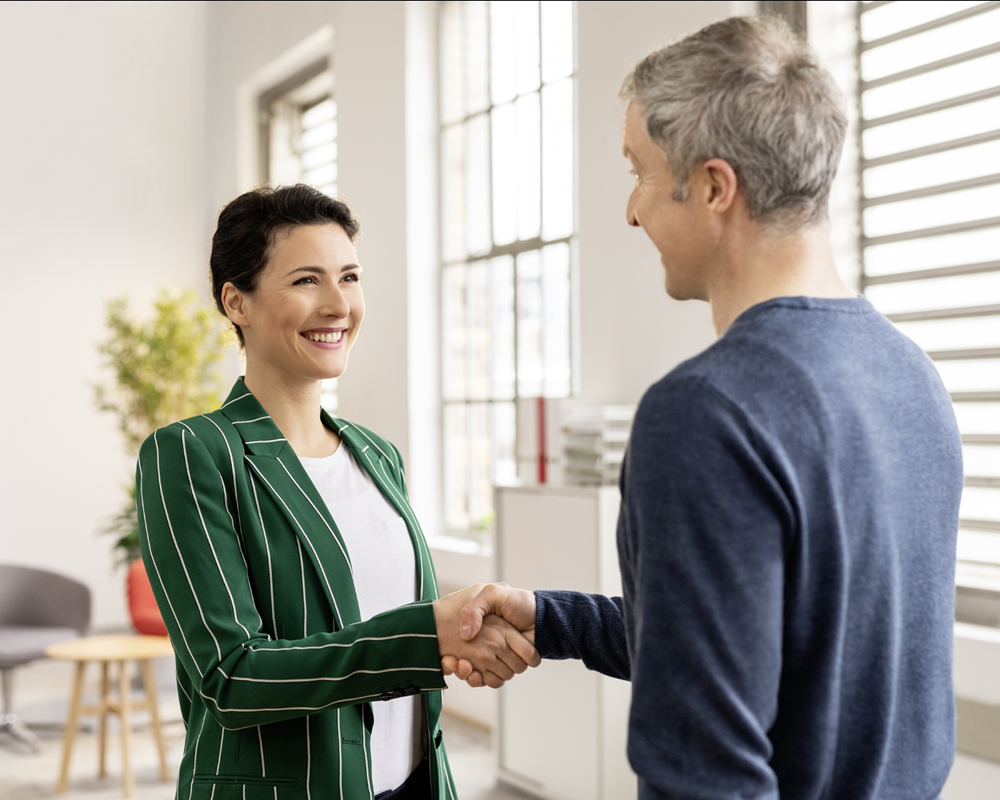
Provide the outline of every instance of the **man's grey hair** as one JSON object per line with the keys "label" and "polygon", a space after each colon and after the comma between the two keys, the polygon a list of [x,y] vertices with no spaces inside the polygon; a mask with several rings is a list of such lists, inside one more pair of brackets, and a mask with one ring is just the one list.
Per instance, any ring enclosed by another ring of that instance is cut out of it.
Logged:
{"label": "man's grey hair", "polygon": [[809,46],[795,36],[784,22],[775,18],[734,17],[713,24],[657,50],[639,62],[623,83],[620,96],[643,106],[647,133],[663,154],[673,175],[675,201],[687,199],[691,168],[711,158],[724,159],[734,170],[751,219],[790,230],[826,219],[829,191],[838,165],[847,125],[842,95]]}

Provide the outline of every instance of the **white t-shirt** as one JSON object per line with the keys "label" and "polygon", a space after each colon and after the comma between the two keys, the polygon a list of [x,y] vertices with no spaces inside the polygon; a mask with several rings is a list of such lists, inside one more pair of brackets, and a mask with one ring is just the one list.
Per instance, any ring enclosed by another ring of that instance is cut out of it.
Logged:
{"label": "white t-shirt", "polygon": [[[371,478],[358,464],[346,446],[340,445],[333,455],[322,458],[300,458],[301,463],[325,502],[345,542],[352,564],[355,588],[362,620],[417,600],[415,554],[404,520],[383,496]],[[423,707],[418,696],[373,702],[374,724],[371,741],[374,793],[378,793],[396,788],[405,781],[423,757]]]}

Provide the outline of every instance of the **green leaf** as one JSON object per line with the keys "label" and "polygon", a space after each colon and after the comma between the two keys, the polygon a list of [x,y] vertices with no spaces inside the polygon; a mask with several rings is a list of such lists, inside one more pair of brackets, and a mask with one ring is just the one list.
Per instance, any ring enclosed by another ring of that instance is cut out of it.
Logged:
{"label": "green leaf", "polygon": [[[97,349],[111,379],[93,385],[95,406],[100,410],[115,414],[128,453],[137,454],[142,442],[158,428],[176,421],[213,410],[220,405],[223,388],[218,366],[229,340],[221,320],[212,310],[198,304],[193,291],[171,292],[162,289],[154,300],[152,317],[141,320],[131,317],[127,297],[112,298],[106,305],[107,338],[98,344]],[[102,533],[116,535],[115,549],[119,554],[118,563],[127,563],[138,555],[138,529],[133,488],[129,504],[102,528]]]}

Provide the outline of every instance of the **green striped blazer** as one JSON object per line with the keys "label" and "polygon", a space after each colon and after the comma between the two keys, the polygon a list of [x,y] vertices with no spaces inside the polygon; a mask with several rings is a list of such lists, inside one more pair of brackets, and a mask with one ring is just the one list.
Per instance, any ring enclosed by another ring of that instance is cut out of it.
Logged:
{"label": "green striped blazer", "polygon": [[322,415],[405,521],[414,547],[420,600],[361,622],[349,554],[335,522],[288,442],[240,379],[220,410],[161,428],[143,443],[136,472],[141,553],[176,654],[178,688],[187,735],[178,778],[178,800],[354,800],[372,797],[370,738],[374,721],[370,703],[410,694],[423,694],[433,798],[454,800],[455,794],[439,725],[443,687],[432,602],[439,595],[429,549],[408,501],[401,458],[395,447],[360,426]]}

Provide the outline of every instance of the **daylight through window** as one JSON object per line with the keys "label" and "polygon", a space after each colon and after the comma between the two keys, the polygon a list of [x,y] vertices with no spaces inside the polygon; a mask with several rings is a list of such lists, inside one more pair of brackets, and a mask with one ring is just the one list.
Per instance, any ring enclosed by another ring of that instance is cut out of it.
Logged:
{"label": "daylight through window", "polygon": [[[264,94],[259,98],[261,155],[261,172],[266,182],[273,187],[305,183],[333,197],[337,197],[337,107],[333,95],[333,73],[326,58],[313,64]],[[337,378],[323,382],[322,404],[331,414],[337,411]]]}
{"label": "daylight through window", "polygon": [[522,398],[567,397],[572,387],[571,286],[575,208],[574,112],[575,78],[573,2],[443,2],[439,15],[441,207],[442,377],[446,527],[456,532],[487,526],[492,514],[492,485],[517,478],[517,401]]}
{"label": "daylight through window", "polygon": [[960,514],[959,583],[1000,589],[997,567],[1000,563],[1000,2],[905,2],[859,3],[863,283],[866,296],[902,330],[929,353],[950,392],[962,435],[966,478]]}

